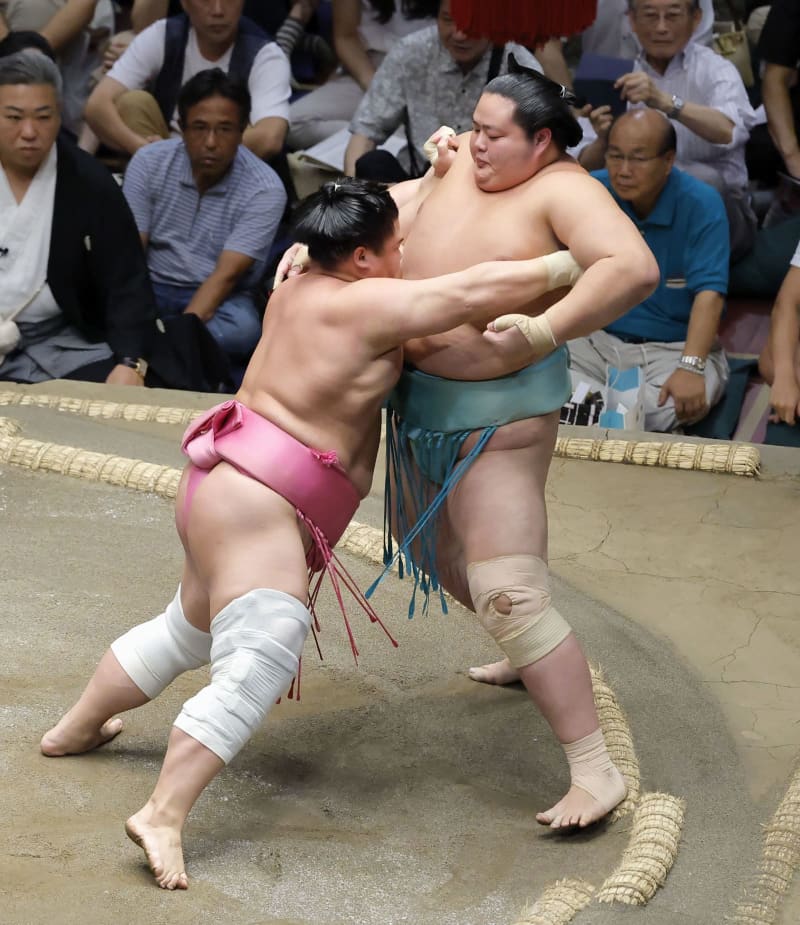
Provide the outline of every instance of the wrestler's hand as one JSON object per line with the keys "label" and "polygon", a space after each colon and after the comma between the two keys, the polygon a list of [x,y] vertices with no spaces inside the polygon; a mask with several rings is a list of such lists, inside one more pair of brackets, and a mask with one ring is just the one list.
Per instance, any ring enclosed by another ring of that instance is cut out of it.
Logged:
{"label": "wrestler's hand", "polygon": [[523,335],[528,345],[528,358],[535,360],[541,359],[553,351],[558,345],[545,313],[534,317],[522,314],[512,313],[498,317],[488,324],[483,336],[491,341],[499,343],[491,334],[498,335],[515,328]]}
{"label": "wrestler's hand", "polygon": [[679,368],[674,371],[662,386],[659,393],[657,404],[660,408],[666,403],[669,397],[673,398],[677,420],[683,423],[695,423],[704,417],[708,410],[705,387],[705,379],[703,375]]}
{"label": "wrestler's hand", "polygon": [[452,165],[459,148],[459,140],[454,130],[448,126],[441,126],[428,139],[423,146],[423,150],[434,169],[434,175],[439,178],[445,175]]}
{"label": "wrestler's hand", "polygon": [[307,269],[309,259],[308,254],[308,249],[305,244],[293,243],[285,252],[281,258],[276,271],[273,284],[273,289],[286,279],[300,275]]}

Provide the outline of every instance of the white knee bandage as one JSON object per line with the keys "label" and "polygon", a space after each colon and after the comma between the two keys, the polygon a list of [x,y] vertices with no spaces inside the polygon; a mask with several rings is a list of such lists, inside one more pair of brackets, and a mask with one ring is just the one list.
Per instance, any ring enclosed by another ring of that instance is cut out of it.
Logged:
{"label": "white knee bandage", "polygon": [[175,597],[161,615],[132,629],[111,644],[112,651],[122,667],[138,687],[151,699],[156,698],[180,673],[207,665],[210,659],[211,636],[188,623],[182,611],[179,587]]}
{"label": "white knee bandage", "polygon": [[[551,604],[547,564],[540,558],[527,555],[514,555],[469,564],[467,568],[468,585],[476,612],[482,624],[503,650],[513,667],[521,668],[538,661],[558,646],[571,631],[569,625]],[[510,602],[510,613],[503,612],[507,607],[505,602]],[[502,597],[507,600],[498,601]]]}
{"label": "white knee bandage", "polygon": [[219,612],[211,624],[211,683],[185,703],[174,725],[210,749],[226,763],[230,762],[255,731],[272,705],[285,694],[298,670],[299,660],[311,621],[310,613],[300,601],[286,593],[268,589],[256,589],[234,600]]}

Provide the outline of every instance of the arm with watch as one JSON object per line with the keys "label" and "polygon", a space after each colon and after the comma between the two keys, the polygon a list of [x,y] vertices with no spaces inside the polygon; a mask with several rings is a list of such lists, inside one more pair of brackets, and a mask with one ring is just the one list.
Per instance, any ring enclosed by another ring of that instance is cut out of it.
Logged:
{"label": "arm with watch", "polygon": [[658,406],[662,407],[671,396],[674,402],[677,420],[683,423],[693,423],[704,417],[708,410],[705,374],[706,359],[715,345],[724,304],[724,295],[712,290],[704,290],[697,293],[693,301],[683,353],[676,368],[662,386],[658,398]]}
{"label": "arm with watch", "polygon": [[735,125],[733,121],[721,111],[713,107],[685,100],[677,95],[661,89],[649,75],[641,71],[634,71],[623,75],[615,82],[615,86],[620,92],[621,98],[631,103],[643,103],[649,107],[660,110],[669,118],[683,125],[699,137],[711,143],[723,145],[730,144],[733,140]]}

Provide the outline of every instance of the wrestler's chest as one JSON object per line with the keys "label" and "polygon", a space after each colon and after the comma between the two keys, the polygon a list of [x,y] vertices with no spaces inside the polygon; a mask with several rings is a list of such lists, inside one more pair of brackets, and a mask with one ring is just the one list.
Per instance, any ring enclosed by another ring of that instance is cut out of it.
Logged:
{"label": "wrestler's chest", "polygon": [[557,242],[540,208],[524,200],[514,203],[509,196],[493,203],[485,194],[478,199],[467,196],[450,196],[424,205],[406,241],[403,264],[416,276],[429,276],[463,269],[484,261],[528,258],[550,252],[557,247]]}

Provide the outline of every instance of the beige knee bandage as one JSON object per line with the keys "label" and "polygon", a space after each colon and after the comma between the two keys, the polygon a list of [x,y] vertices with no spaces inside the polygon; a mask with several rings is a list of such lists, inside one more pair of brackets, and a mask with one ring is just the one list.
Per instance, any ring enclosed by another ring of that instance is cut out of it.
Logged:
{"label": "beige knee bandage", "polygon": [[[540,558],[528,555],[512,555],[469,564],[467,568],[468,585],[476,612],[482,624],[507,656],[512,666],[518,669],[538,661],[556,648],[571,631],[570,626],[551,604],[547,564]],[[505,601],[498,601],[502,596],[510,602],[510,613],[503,613]]]}

